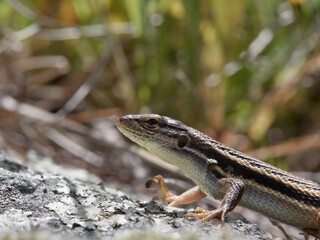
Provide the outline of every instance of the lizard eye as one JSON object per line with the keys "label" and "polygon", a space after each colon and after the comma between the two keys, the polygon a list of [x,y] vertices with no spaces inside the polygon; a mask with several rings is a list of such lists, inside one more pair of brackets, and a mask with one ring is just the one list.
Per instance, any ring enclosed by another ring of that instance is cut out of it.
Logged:
{"label": "lizard eye", "polygon": [[188,136],[184,135],[180,135],[182,136],[179,136],[177,144],[179,148],[181,148],[185,147],[188,143],[189,139],[188,140]]}
{"label": "lizard eye", "polygon": [[156,128],[158,125],[158,121],[156,119],[152,118],[151,118],[147,120],[146,123],[147,127],[152,128]]}

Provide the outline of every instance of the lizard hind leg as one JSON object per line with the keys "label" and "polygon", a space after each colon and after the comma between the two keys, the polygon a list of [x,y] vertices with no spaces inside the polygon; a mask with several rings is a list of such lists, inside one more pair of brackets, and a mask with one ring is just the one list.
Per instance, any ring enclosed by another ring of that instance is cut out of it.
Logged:
{"label": "lizard hind leg", "polygon": [[309,235],[314,236],[316,240],[317,239],[320,239],[320,212],[319,210],[317,218],[317,223],[318,227],[317,229],[313,228],[312,229],[308,228],[304,228],[303,231],[304,236],[305,240],[308,240],[309,239]]}

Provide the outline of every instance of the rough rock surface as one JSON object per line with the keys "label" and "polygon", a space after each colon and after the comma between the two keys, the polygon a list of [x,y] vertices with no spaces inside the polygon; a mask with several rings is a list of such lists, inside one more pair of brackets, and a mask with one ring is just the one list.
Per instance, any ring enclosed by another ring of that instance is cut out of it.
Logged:
{"label": "rough rock surface", "polygon": [[222,226],[219,220],[214,220],[201,225],[197,220],[183,218],[187,211],[181,208],[170,208],[156,202],[141,202],[133,200],[122,192],[109,188],[95,177],[83,170],[68,169],[55,165],[48,159],[33,160],[28,167],[9,159],[4,153],[0,151],[0,237],[10,239],[16,239],[19,234],[23,233],[23,239],[112,239],[236,239],[275,239],[269,234],[260,232],[258,226],[247,222],[243,219],[227,219],[226,225]]}

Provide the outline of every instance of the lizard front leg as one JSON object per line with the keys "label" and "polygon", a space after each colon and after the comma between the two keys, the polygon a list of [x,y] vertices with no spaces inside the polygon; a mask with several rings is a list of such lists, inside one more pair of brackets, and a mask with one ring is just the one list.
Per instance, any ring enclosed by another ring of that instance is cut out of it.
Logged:
{"label": "lizard front leg", "polygon": [[207,195],[206,194],[202,192],[198,186],[196,186],[186,191],[180,195],[177,195],[179,196],[173,194],[169,191],[163,178],[161,175],[156,175],[153,179],[146,182],[146,187],[150,188],[157,184],[159,184],[162,190],[166,197],[167,198],[162,198],[156,197],[152,198],[155,200],[164,201],[169,203],[169,206],[172,206],[186,204],[194,202],[199,200],[205,197]]}
{"label": "lizard front leg", "polygon": [[[195,211],[195,213],[189,213],[184,217],[189,217],[202,218],[201,222],[207,221],[215,217],[220,216],[223,222],[226,214],[234,209],[240,200],[242,196],[244,188],[244,184],[241,180],[233,178],[223,178],[218,180],[220,191],[225,192],[225,195],[219,208],[212,211],[209,211],[198,208]],[[169,206],[172,206],[182,204],[186,204],[194,202],[203,198],[207,195],[202,192],[198,186],[190,189],[178,196],[174,195],[168,190],[166,185],[162,176],[158,175],[151,180],[146,183],[146,187],[152,187],[156,184],[160,184],[162,190],[166,197],[167,198],[162,198],[156,197],[155,200],[165,201],[169,203]]]}
{"label": "lizard front leg", "polygon": [[196,213],[190,213],[186,215],[186,217],[190,217],[201,218],[201,222],[205,222],[215,217],[220,216],[221,216],[221,220],[224,221],[225,215],[236,207],[241,198],[243,194],[244,188],[244,184],[241,180],[233,178],[223,178],[218,180],[219,188],[221,191],[225,192],[225,195],[221,203],[220,207],[212,211],[207,211],[200,208],[196,208]]}

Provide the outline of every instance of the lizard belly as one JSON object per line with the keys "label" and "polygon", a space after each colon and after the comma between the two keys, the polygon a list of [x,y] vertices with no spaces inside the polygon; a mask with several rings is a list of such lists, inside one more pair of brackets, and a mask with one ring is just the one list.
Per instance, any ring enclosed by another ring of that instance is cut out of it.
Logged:
{"label": "lizard belly", "polygon": [[307,206],[301,202],[297,200],[289,198],[279,192],[274,191],[263,187],[258,188],[249,184],[246,184],[243,196],[239,203],[241,205],[248,208],[259,212],[269,217],[287,224],[302,228],[309,228],[316,229],[318,225],[317,224],[317,217],[319,209],[315,207],[311,206]]}
{"label": "lizard belly", "polygon": [[207,195],[212,197],[217,200],[222,200],[224,196],[225,193],[221,191],[218,181],[219,180],[211,171],[207,169],[207,164],[204,163],[200,168],[198,163],[197,162],[198,166],[197,168],[192,166],[192,165],[188,166],[188,168],[184,169],[187,176],[195,182],[197,186],[201,189],[201,191]]}
{"label": "lizard belly", "polygon": [[[280,193],[262,186],[259,187],[250,182],[245,182],[245,189],[242,197],[239,203],[240,205],[264,214],[266,216],[284,223],[301,228],[317,229],[317,216],[320,209],[312,206],[308,206],[297,200],[291,199]],[[217,200],[223,199],[225,192],[222,191],[218,185],[218,178],[204,166],[201,169],[190,166],[190,169],[185,169],[187,174],[199,187],[203,192]]]}

